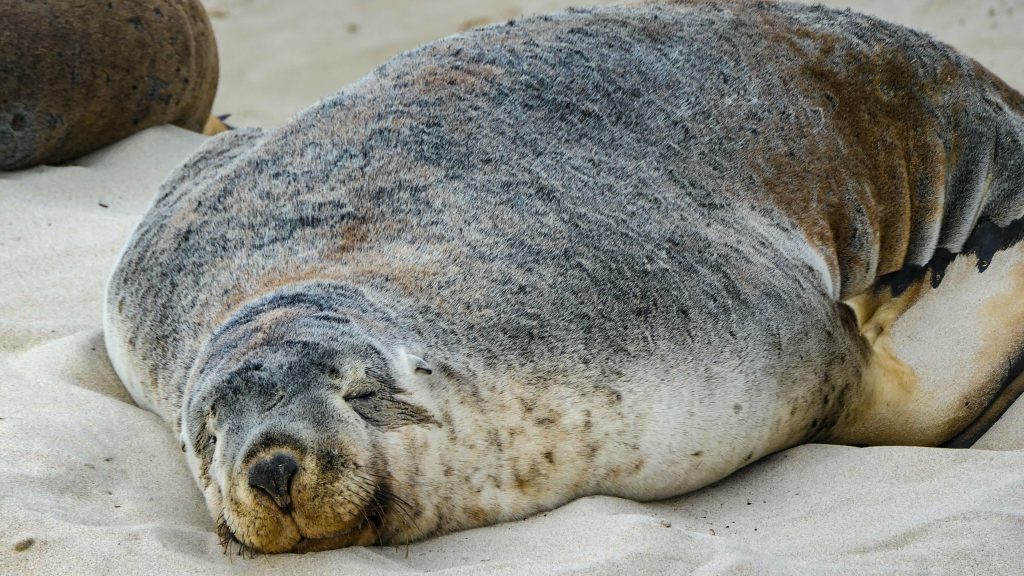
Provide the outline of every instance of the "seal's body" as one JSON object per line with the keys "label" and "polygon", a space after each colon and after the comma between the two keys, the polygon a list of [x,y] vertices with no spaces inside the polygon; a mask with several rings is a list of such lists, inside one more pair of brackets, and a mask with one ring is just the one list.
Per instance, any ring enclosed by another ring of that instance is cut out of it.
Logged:
{"label": "seal's body", "polygon": [[106,337],[114,365],[137,401],[159,413],[175,428],[223,535],[264,552],[410,540],[519,517],[592,493],[651,500],[680,494],[715,481],[763,455],[806,441],[940,445],[992,415],[1011,397],[1024,334],[1024,307],[1015,295],[1024,267],[1018,240],[1024,209],[1024,105],[1020,96],[973,61],[919,33],[852,13],[792,5],[717,1],[591,9],[522,20],[469,32],[399,56],[363,80],[273,131],[240,130],[213,139],[171,176],[126,248],[111,280],[106,301]]}
{"label": "seal's body", "polygon": [[0,37],[0,171],[62,162],[88,153],[152,126],[168,123],[201,132],[207,123],[218,82],[218,57],[213,32],[200,0],[119,0],[115,2],[40,0],[0,2],[0,20],[4,29]]}

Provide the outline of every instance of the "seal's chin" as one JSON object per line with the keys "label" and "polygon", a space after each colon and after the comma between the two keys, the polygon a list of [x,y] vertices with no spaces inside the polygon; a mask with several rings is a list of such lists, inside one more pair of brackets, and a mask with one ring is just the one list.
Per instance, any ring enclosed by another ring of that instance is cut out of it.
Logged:
{"label": "seal's chin", "polygon": [[323,538],[302,538],[289,552],[302,553],[328,550],[353,546],[368,546],[377,542],[377,530],[372,522],[366,522],[354,528],[334,536]]}
{"label": "seal's chin", "polygon": [[217,527],[217,531],[223,551],[227,554],[237,549],[238,554],[273,553],[303,553],[330,550],[352,546],[367,546],[376,543],[378,538],[378,531],[376,523],[367,519],[356,523],[352,526],[337,533],[326,537],[305,537],[300,534],[297,540],[292,539],[272,541],[261,541],[245,542],[236,535],[222,515]]}

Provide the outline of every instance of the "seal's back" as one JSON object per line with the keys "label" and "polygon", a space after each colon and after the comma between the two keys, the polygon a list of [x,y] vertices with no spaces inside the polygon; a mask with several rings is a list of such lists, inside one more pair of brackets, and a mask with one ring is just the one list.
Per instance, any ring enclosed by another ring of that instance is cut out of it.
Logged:
{"label": "seal's back", "polygon": [[806,338],[820,326],[840,326],[856,335],[860,324],[838,302],[883,293],[898,297],[909,285],[938,284],[945,267],[961,252],[985,260],[1016,242],[1024,204],[1023,99],[975,62],[919,33],[857,14],[788,4],[711,1],[596,8],[524,19],[460,34],[401,55],[342,92],[318,103],[278,130],[240,130],[213,140],[171,176],[133,237],[110,283],[107,322],[130,380],[170,419],[199,349],[217,327],[248,302],[284,286],[327,280],[357,285],[417,344],[486,367],[529,371],[527,379],[569,373],[608,378],[655,358],[696,371],[730,370],[777,380],[808,378],[829,382],[826,403],[837,401],[857,375],[843,336]]}

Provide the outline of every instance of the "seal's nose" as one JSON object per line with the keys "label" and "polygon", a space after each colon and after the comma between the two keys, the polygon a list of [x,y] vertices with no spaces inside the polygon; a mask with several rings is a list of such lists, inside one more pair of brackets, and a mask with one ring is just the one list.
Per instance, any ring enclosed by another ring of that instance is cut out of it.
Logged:
{"label": "seal's nose", "polygon": [[270,496],[282,510],[287,511],[290,506],[290,484],[298,469],[298,465],[295,459],[289,454],[280,452],[251,464],[249,471],[249,486],[260,489]]}

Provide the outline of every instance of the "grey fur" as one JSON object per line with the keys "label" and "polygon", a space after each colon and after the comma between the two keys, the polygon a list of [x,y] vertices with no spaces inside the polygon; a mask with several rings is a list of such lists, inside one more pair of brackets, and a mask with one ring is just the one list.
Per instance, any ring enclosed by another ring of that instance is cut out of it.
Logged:
{"label": "grey fur", "polygon": [[[1024,215],[1024,106],[1020,97],[971,60],[917,32],[854,13],[794,5],[721,1],[597,8],[524,19],[461,34],[398,56],[355,85],[312,106],[282,128],[237,130],[212,139],[166,181],[111,278],[107,299],[110,348],[123,351],[143,400],[178,429],[183,405],[194,412],[191,445],[202,446],[203,415],[216,397],[231,407],[236,430],[228,462],[242,462],[274,428],[260,429],[262,419],[323,428],[305,441],[330,452],[350,435],[366,434],[376,453],[375,471],[407,470],[392,490],[415,507],[410,525],[380,532],[380,541],[393,541],[517,517],[590,493],[659,498],[704,485],[767,453],[830,434],[856,396],[868,350],[843,299],[941,276],[934,259],[940,248],[954,254],[1014,245],[1012,226]],[[354,364],[369,368],[376,391],[356,415],[331,408],[331,372]],[[401,463],[383,447],[410,425],[443,440],[452,462],[436,474],[411,446]],[[909,117],[906,134],[880,135],[873,148],[857,141],[856,125],[890,121],[869,116],[873,100],[894,101]],[[432,375],[400,376],[400,350],[425,358]],[[971,236],[978,221],[991,223],[995,240]],[[645,463],[683,461],[695,462],[674,472]],[[516,428],[529,438],[530,454],[517,449]],[[241,380],[259,357],[263,375]],[[903,154],[903,175],[887,163]]]}

